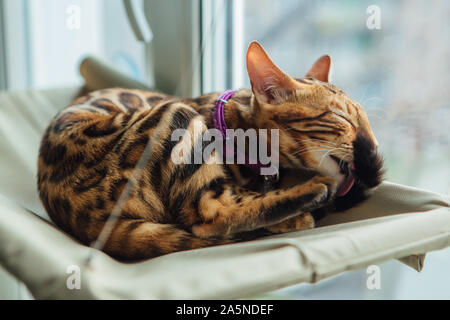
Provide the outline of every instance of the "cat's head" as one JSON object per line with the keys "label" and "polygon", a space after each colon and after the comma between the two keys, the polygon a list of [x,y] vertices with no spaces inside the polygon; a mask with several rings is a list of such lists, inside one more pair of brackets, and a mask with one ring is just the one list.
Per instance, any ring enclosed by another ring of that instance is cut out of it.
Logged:
{"label": "cat's head", "polygon": [[380,185],[382,178],[382,160],[377,150],[378,143],[370,127],[366,113],[361,106],[342,91],[329,82],[331,60],[328,55],[323,56],[315,62],[304,78],[294,78],[281,71],[270,59],[262,47],[256,42],[251,42],[247,54],[247,68],[253,90],[252,107],[253,116],[259,128],[279,129],[279,141],[280,149],[279,160],[282,168],[300,168],[310,170],[334,177],[338,184],[338,196],[344,196],[350,192],[351,188],[367,189]]}

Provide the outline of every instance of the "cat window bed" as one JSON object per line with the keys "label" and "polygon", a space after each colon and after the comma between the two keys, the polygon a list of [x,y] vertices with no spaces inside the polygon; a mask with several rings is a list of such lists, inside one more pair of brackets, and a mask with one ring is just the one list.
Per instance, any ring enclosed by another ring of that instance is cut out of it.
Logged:
{"label": "cat window bed", "polygon": [[[189,299],[244,298],[302,282],[316,282],[343,272],[361,268],[391,259],[399,259],[420,272],[426,252],[450,247],[450,216],[449,199],[442,195],[386,182],[379,186],[369,200],[350,210],[325,217],[316,229],[268,237],[253,241],[176,253],[137,263],[121,263],[100,252],[82,245],[52,225],[39,201],[36,189],[36,162],[40,138],[47,124],[57,111],[69,103],[79,93],[80,87],[54,90],[0,93],[0,265],[25,284],[36,298],[85,299],[93,298],[100,299],[126,298],[131,299]],[[88,90],[112,86],[143,87],[94,60],[89,59],[81,66]],[[80,267],[81,290],[69,290],[66,285],[69,266]],[[88,267],[85,263],[91,252],[93,259]]]}

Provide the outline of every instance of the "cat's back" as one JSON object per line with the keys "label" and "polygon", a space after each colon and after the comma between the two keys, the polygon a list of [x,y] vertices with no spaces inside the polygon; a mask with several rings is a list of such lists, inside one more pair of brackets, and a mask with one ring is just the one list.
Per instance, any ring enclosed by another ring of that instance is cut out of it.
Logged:
{"label": "cat's back", "polygon": [[[171,133],[176,128],[187,127],[192,119],[200,116],[194,109],[177,98],[159,93],[148,91],[115,88],[97,91],[76,99],[73,103],[59,112],[50,123],[45,132],[41,142],[38,163],[38,187],[40,197],[52,220],[63,229],[87,241],[92,241],[102,224],[108,217],[128,182],[136,184],[134,190],[122,208],[123,216],[139,213],[139,217],[164,223],[164,204],[163,193],[165,180],[163,164],[168,162],[167,143]],[[155,140],[154,147],[142,174],[143,178],[134,182],[133,173],[150,139]]]}

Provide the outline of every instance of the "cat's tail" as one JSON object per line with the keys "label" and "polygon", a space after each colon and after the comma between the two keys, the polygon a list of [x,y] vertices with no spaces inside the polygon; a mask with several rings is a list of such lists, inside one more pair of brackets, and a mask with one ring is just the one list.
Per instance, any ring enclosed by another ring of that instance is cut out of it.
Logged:
{"label": "cat's tail", "polygon": [[223,239],[203,239],[196,237],[191,233],[182,229],[175,225],[153,223],[143,219],[120,219],[117,223],[105,244],[103,251],[115,258],[122,260],[139,260],[151,258],[175,252],[212,246],[230,243],[235,241]]}

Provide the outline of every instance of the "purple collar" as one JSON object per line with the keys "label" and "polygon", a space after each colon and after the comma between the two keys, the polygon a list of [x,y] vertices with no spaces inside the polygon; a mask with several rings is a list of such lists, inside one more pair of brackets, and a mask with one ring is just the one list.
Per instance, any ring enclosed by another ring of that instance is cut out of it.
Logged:
{"label": "purple collar", "polygon": [[225,105],[228,101],[234,94],[237,91],[231,90],[224,92],[221,96],[220,95],[216,102],[215,107],[213,113],[213,119],[215,128],[221,132],[225,140],[227,137],[227,127],[225,119]]}
{"label": "purple collar", "polygon": [[[235,90],[229,90],[224,93],[217,99],[213,113],[213,120],[215,128],[221,132],[225,142],[229,139],[227,131],[227,127],[225,119],[225,105],[228,101],[236,92]],[[245,166],[260,174],[260,169],[262,168],[269,167],[269,165],[262,164],[259,160],[254,164],[250,163],[249,157],[245,154],[238,154],[237,156],[245,159]],[[236,153],[234,149],[231,154],[226,154],[229,149],[232,149],[226,147],[226,143],[224,143],[224,156],[229,157],[234,157]],[[277,174],[273,176],[265,176],[266,180],[272,179],[272,180],[276,177],[277,180],[278,178]]]}

